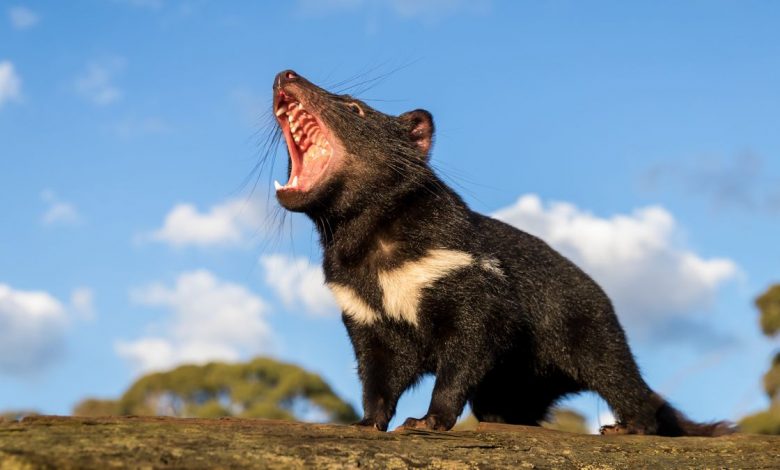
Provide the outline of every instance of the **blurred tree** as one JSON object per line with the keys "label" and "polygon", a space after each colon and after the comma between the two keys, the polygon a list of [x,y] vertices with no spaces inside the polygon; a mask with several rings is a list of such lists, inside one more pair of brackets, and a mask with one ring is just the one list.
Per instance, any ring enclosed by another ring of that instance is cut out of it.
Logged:
{"label": "blurred tree", "polygon": [[322,378],[299,367],[265,358],[257,358],[247,363],[211,363],[204,365],[184,365],[167,372],[151,373],[140,378],[116,401],[109,400],[85,399],[74,407],[74,415],[85,416],[114,415],[158,415],[207,418],[233,416],[312,421],[355,422],[358,418],[353,408],[336,395]]}
{"label": "blurred tree", "polygon": [[563,408],[555,408],[548,417],[542,424],[543,427],[550,429],[575,433],[588,434],[589,432],[585,417],[574,410]]}
{"label": "blurred tree", "polygon": [[469,414],[465,416],[458,421],[453,428],[453,430],[458,431],[471,431],[476,430],[477,426],[479,423],[477,419],[475,418],[473,414],[469,413]]}
{"label": "blurred tree", "polygon": [[760,317],[760,321],[762,329],[767,336],[774,336],[780,329],[780,284],[776,284],[768,289],[765,293],[756,299],[756,305],[759,309],[761,313]]}
{"label": "blurred tree", "polygon": [[[739,424],[743,431],[747,432],[765,434],[780,434],[780,351],[774,357],[770,370],[764,376],[763,380],[764,388],[770,400],[770,406],[768,410],[744,417]],[[763,332],[768,336],[773,336],[780,332],[780,284],[776,284],[768,289],[765,293],[756,299],[756,305],[760,312],[760,322]]]}
{"label": "blurred tree", "polygon": [[105,416],[120,415],[119,406],[119,402],[115,400],[105,399],[99,399],[89,398],[83,400],[76,405],[73,410],[73,415],[78,416]]}
{"label": "blurred tree", "polygon": [[[541,425],[545,428],[569,432],[587,434],[589,433],[585,417],[573,410],[565,408],[554,408],[550,413],[548,417]],[[475,430],[479,423],[472,413],[458,421],[454,429],[460,431]]]}
{"label": "blurred tree", "polygon": [[31,410],[7,410],[3,411],[0,411],[0,421],[17,421],[22,419],[27,416],[35,416],[39,414],[38,412]]}

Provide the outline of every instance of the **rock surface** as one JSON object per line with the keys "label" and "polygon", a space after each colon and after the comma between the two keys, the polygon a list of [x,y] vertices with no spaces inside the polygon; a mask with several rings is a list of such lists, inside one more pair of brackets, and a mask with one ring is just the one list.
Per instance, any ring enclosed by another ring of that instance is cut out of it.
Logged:
{"label": "rock surface", "polygon": [[627,468],[763,468],[780,468],[780,437],[737,434],[718,438],[664,438],[652,436],[600,436],[572,434],[535,427],[496,425],[480,425],[476,431],[380,433],[349,426],[308,424],[252,419],[193,419],[128,417],[88,418],[35,416],[20,421],[0,422],[0,469],[59,468],[285,468],[532,468],[622,469]]}

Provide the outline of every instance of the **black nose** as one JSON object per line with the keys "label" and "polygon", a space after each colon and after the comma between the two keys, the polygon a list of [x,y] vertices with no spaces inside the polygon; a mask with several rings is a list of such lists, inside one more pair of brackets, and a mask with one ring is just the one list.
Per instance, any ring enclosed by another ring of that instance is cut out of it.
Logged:
{"label": "black nose", "polygon": [[295,81],[299,78],[298,74],[292,70],[285,70],[276,75],[275,84],[278,88],[279,87],[287,83]]}

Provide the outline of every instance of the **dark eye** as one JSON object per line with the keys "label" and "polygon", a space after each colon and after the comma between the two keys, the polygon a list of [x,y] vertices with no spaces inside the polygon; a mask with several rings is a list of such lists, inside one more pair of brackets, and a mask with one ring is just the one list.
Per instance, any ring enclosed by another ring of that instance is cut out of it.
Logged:
{"label": "dark eye", "polygon": [[346,104],[352,111],[361,116],[364,116],[365,114],[362,108],[358,103],[354,102],[350,102]]}

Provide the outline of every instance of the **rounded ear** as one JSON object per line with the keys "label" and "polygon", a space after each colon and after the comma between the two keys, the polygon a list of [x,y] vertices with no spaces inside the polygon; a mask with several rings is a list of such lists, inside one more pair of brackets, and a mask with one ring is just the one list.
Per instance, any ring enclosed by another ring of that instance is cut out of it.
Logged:
{"label": "rounded ear", "polygon": [[428,160],[433,143],[434,129],[433,117],[428,111],[421,109],[410,111],[399,116],[399,119],[406,124],[411,138],[422,152],[426,159]]}

